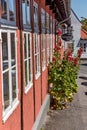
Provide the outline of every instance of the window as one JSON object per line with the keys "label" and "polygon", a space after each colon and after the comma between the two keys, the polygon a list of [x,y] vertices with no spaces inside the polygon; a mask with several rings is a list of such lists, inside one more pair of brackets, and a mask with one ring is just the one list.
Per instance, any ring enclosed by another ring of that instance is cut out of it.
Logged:
{"label": "window", "polygon": [[49,64],[50,60],[50,50],[49,46],[50,46],[49,42],[50,42],[49,38],[49,34],[46,34],[47,44],[47,66]]}
{"label": "window", "polygon": [[82,47],[82,50],[84,54],[86,51],[86,43],[82,43],[81,42],[80,47]]}
{"label": "window", "polygon": [[23,19],[23,24],[26,25],[30,25],[30,0],[22,0],[22,7]]}
{"label": "window", "polygon": [[39,36],[36,32],[34,35],[34,44],[35,50],[34,48],[35,56],[35,71],[36,77],[37,79],[40,74],[40,53],[39,40]]}
{"label": "window", "polygon": [[34,2],[34,27],[38,29],[38,7],[37,3]]}
{"label": "window", "polygon": [[17,57],[16,50],[17,49],[16,46],[15,37],[16,35],[14,31],[10,31],[6,32],[7,31],[3,31],[1,32],[2,44],[2,69],[3,79],[2,77],[3,81],[3,118],[5,117],[7,113],[9,113],[10,110],[14,107],[18,100],[18,95],[17,80],[17,70],[16,55]]}
{"label": "window", "polygon": [[42,41],[42,69],[44,70],[46,66],[46,56],[45,43],[45,34],[42,33],[42,37],[40,38],[42,38],[41,43]]}
{"label": "window", "polygon": [[55,19],[53,19],[53,48],[55,48]]}
{"label": "window", "polygon": [[24,35],[24,65],[25,79],[25,91],[27,92],[30,88],[32,85],[32,56],[31,51],[32,53],[31,48],[31,34],[27,32],[25,32]]}
{"label": "window", "polygon": [[46,28],[49,32],[49,15],[50,14],[46,13]]}
{"label": "window", "polygon": [[16,12],[16,8],[15,3],[16,5],[15,0],[1,0],[1,19],[8,21],[14,22],[16,18],[15,16]]}
{"label": "window", "polygon": [[45,41],[45,12],[42,8],[41,10],[41,29],[42,31],[41,40],[42,54],[42,70],[44,70],[46,66],[46,51],[45,44],[46,46]]}
{"label": "window", "polygon": [[44,9],[41,9],[41,25],[42,29],[45,29],[45,13]]}
{"label": "window", "polygon": [[49,53],[50,57],[50,61],[52,61],[53,48],[53,36],[52,32],[53,34],[52,29],[52,17],[50,17],[50,44],[49,42],[50,45],[49,46],[50,50],[49,48],[50,53],[49,51],[50,55]]}

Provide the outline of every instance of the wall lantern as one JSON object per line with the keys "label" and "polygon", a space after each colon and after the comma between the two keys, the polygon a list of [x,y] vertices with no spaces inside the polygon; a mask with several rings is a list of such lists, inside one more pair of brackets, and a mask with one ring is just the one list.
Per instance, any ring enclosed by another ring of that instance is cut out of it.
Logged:
{"label": "wall lantern", "polygon": [[72,31],[72,27],[71,26],[67,26],[69,27],[63,29],[63,33],[62,38],[64,41],[69,41],[73,39]]}

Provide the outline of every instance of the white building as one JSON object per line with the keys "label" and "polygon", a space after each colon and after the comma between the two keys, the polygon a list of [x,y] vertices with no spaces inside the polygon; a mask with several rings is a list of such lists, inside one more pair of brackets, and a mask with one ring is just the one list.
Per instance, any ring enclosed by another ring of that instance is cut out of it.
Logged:
{"label": "white building", "polygon": [[74,11],[71,9],[71,21],[72,31],[73,29],[72,33],[73,37],[72,41],[74,52],[74,56],[76,54],[78,49],[79,49],[80,45],[81,31],[81,23]]}

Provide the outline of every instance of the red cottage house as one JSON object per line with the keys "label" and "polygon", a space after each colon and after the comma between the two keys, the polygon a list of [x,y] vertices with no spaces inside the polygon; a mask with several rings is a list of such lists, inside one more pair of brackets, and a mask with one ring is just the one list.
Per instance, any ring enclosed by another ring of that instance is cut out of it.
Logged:
{"label": "red cottage house", "polygon": [[70,14],[70,1],[67,2],[64,0],[12,0],[1,0],[0,3],[0,86],[1,84],[0,91],[0,130],[39,130],[42,122],[47,111],[49,107],[50,99],[49,95],[48,94],[48,67],[49,63],[52,59],[53,47],[54,49],[56,38],[56,31],[58,27],[59,22],[63,22],[66,21],[66,22],[67,26],[70,22],[65,20]]}

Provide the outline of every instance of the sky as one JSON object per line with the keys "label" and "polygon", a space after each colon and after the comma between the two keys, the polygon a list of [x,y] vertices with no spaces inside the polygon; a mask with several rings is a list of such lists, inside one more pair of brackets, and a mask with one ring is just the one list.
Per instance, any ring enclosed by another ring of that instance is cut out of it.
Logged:
{"label": "sky", "polygon": [[71,0],[71,7],[79,19],[80,21],[82,16],[83,17],[87,18],[87,0]]}

